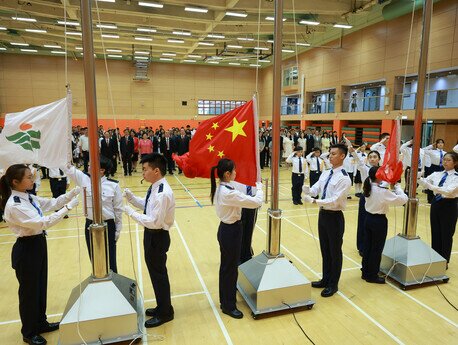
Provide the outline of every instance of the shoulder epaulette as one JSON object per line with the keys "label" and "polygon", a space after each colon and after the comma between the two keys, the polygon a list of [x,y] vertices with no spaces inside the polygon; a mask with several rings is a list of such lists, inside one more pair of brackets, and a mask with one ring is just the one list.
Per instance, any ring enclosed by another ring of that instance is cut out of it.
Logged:
{"label": "shoulder epaulette", "polygon": [[458,173],[456,172],[453,174],[456,176],[458,176]]}
{"label": "shoulder epaulette", "polygon": [[343,168],[341,171],[344,176],[348,176],[348,174]]}
{"label": "shoulder epaulette", "polygon": [[224,185],[227,189],[232,190],[234,190],[234,188],[230,186],[226,185]]}
{"label": "shoulder epaulette", "polygon": [[83,170],[83,173],[89,177],[91,177],[91,176],[88,172],[84,172]]}
{"label": "shoulder epaulette", "polygon": [[21,203],[21,201],[19,197],[20,196],[14,196],[13,199],[15,203]]}
{"label": "shoulder epaulette", "polygon": [[163,188],[164,186],[162,182],[159,186],[158,191],[158,193],[162,193],[163,192]]}
{"label": "shoulder epaulette", "polygon": [[385,189],[388,189],[388,186],[384,186],[381,184],[377,184],[377,187]]}
{"label": "shoulder epaulette", "polygon": [[114,179],[108,178],[107,179],[107,180],[115,183],[119,183],[119,181]]}

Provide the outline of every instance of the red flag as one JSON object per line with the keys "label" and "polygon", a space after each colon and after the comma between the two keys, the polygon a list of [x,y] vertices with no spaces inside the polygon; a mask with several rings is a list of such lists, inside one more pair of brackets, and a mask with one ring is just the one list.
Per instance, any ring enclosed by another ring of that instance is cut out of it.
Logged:
{"label": "red flag", "polygon": [[216,166],[218,162],[221,158],[227,158],[233,160],[236,166],[236,181],[248,185],[254,185],[257,180],[258,172],[258,151],[257,147],[258,143],[258,135],[257,122],[254,110],[253,99],[245,104],[233,110],[221,115],[211,118],[200,123],[190,143],[189,152],[181,156],[173,155],[172,157],[184,173],[185,176],[190,178],[199,177],[209,178],[211,167]]}
{"label": "red flag", "polygon": [[394,123],[386,149],[384,160],[382,166],[378,170],[376,176],[379,179],[391,183],[396,183],[401,178],[403,170],[403,166],[401,161],[399,159],[400,132],[400,124],[399,120],[394,120],[393,119]]}

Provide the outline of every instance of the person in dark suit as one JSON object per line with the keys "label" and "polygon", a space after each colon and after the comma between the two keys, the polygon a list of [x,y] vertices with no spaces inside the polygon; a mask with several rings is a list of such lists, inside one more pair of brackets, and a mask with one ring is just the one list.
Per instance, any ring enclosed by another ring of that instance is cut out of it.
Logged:
{"label": "person in dark suit", "polygon": [[124,129],[124,135],[120,140],[120,149],[122,157],[124,173],[124,176],[127,176],[127,173],[130,177],[132,174],[132,159],[134,151],[134,142],[132,137],[131,137],[128,129]]}
{"label": "person in dark suit", "polygon": [[116,171],[117,162],[116,158],[117,150],[117,143],[113,139],[108,131],[107,130],[104,134],[104,138],[101,140],[100,145],[100,154],[104,157],[111,161],[112,165],[111,171],[108,173],[113,177]]}
{"label": "person in dark suit", "polygon": [[339,143],[339,138],[337,132],[338,131],[333,131],[331,137],[330,136],[330,141],[331,145],[335,145]]}
{"label": "person in dark suit", "polygon": [[163,153],[167,161],[167,167],[168,173],[172,175],[175,167],[174,162],[172,158],[172,153],[176,152],[175,151],[175,143],[173,139],[170,134],[170,132],[166,131],[164,137],[162,141],[164,146],[161,150]]}
{"label": "person in dark suit", "polygon": [[[176,139],[176,151],[179,156],[180,156],[184,154],[189,151],[189,144],[190,140],[185,131],[183,127],[182,129],[181,127],[180,134]],[[179,174],[181,174],[183,170],[179,169]]]}
{"label": "person in dark suit", "polygon": [[307,155],[313,151],[314,145],[314,138],[309,128],[308,130],[307,128],[305,137],[306,139],[306,155]]}

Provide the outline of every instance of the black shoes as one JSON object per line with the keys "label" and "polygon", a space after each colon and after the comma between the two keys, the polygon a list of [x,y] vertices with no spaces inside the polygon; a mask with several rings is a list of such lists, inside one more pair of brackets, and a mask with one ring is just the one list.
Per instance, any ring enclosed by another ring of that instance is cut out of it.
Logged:
{"label": "black shoes", "polygon": [[36,336],[32,336],[29,338],[23,337],[23,340],[24,342],[29,344],[30,345],[45,345],[47,342],[45,338],[44,338],[40,335],[34,335]]}
{"label": "black shoes", "polygon": [[303,205],[303,202],[299,200],[300,201],[293,201],[293,204],[296,205]]}
{"label": "black shoes", "polygon": [[[158,311],[157,307],[153,308],[149,308],[145,310],[145,315],[148,316],[153,317],[158,315]],[[169,316],[171,313],[172,317],[174,314],[174,310],[172,306],[169,313]]]}
{"label": "black shoes", "polygon": [[236,308],[232,310],[227,310],[223,308],[221,308],[222,312],[227,315],[228,315],[233,318],[238,319],[244,318],[243,317],[243,313],[239,310]]}
{"label": "black shoes", "polygon": [[46,333],[55,331],[59,329],[59,322],[55,322],[57,323],[47,323],[47,325],[41,329],[40,328],[40,333]]}
{"label": "black shoes", "polygon": [[314,288],[325,288],[327,284],[327,283],[322,280],[318,281],[315,281],[311,283],[311,286]]}
{"label": "black shoes", "polygon": [[173,320],[174,318],[174,314],[168,314],[170,315],[162,316],[157,315],[153,317],[145,322],[145,326],[146,328],[150,328],[157,327],[165,323]]}
{"label": "black shoes", "polygon": [[385,279],[381,277],[378,276],[374,278],[365,278],[366,282],[370,283],[381,284],[385,284]]}
{"label": "black shoes", "polygon": [[321,292],[321,296],[324,297],[330,297],[338,291],[338,288],[336,287],[327,287]]}

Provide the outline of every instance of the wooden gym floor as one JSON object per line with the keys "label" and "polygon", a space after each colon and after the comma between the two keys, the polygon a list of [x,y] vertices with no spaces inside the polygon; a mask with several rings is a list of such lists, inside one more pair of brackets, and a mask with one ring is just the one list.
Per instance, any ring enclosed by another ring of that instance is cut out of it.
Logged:
{"label": "wooden gym floor", "polygon": [[[218,288],[219,251],[216,234],[219,221],[209,200],[210,180],[186,178],[182,175],[166,176],[174,191],[176,200],[176,222],[170,232],[172,241],[167,264],[170,276],[175,320],[155,329],[148,329],[148,334],[164,336],[161,341],[144,337],[143,344],[289,344],[310,344],[290,314],[254,320],[247,305],[238,293],[238,307],[246,316],[241,320],[234,320],[219,311]],[[448,304],[435,285],[404,291],[392,282],[384,285],[368,284],[360,279],[360,258],[355,246],[358,200],[355,196],[349,201],[345,215],[346,226],[343,245],[344,259],[338,294],[330,298],[319,297],[320,289],[312,289],[312,298],[317,302],[312,310],[296,312],[297,320],[315,344],[458,344],[458,313]],[[79,282],[78,238],[80,243],[82,278],[86,278],[91,272],[83,234],[84,220],[80,206],[70,217],[48,231],[49,278],[48,283],[48,320],[59,321],[71,291]],[[290,172],[284,166],[280,171],[280,207],[283,211],[282,230],[282,251],[310,281],[318,279],[321,271],[321,258],[317,233],[317,208],[313,206],[294,206],[291,201]],[[17,291],[18,285],[11,264],[11,248],[15,239],[3,222],[0,232],[0,273],[3,278],[0,287],[0,344],[23,344],[20,329]],[[134,278],[133,267],[137,270],[137,279],[144,292],[145,308],[155,306],[153,290],[143,257],[142,229],[124,216],[123,230],[117,248],[119,274]],[[447,272],[449,283],[440,285],[440,289],[454,305],[458,305],[458,246],[455,240],[450,267]],[[256,255],[265,248],[267,226],[266,213],[268,205],[264,204],[258,215],[258,219],[253,238],[253,247]],[[420,193],[422,203],[418,220],[418,234],[425,242],[430,243],[429,211],[424,195]],[[128,187],[140,195],[145,195],[148,185],[140,184],[141,174],[135,172],[131,178],[120,178],[121,187]],[[392,209],[389,214],[389,238],[402,230],[403,208]],[[57,344],[59,332],[44,334],[49,344]],[[43,180],[39,195],[50,196],[48,180]],[[264,169],[262,177],[270,177],[270,169]],[[133,247],[132,253],[129,230]]]}

